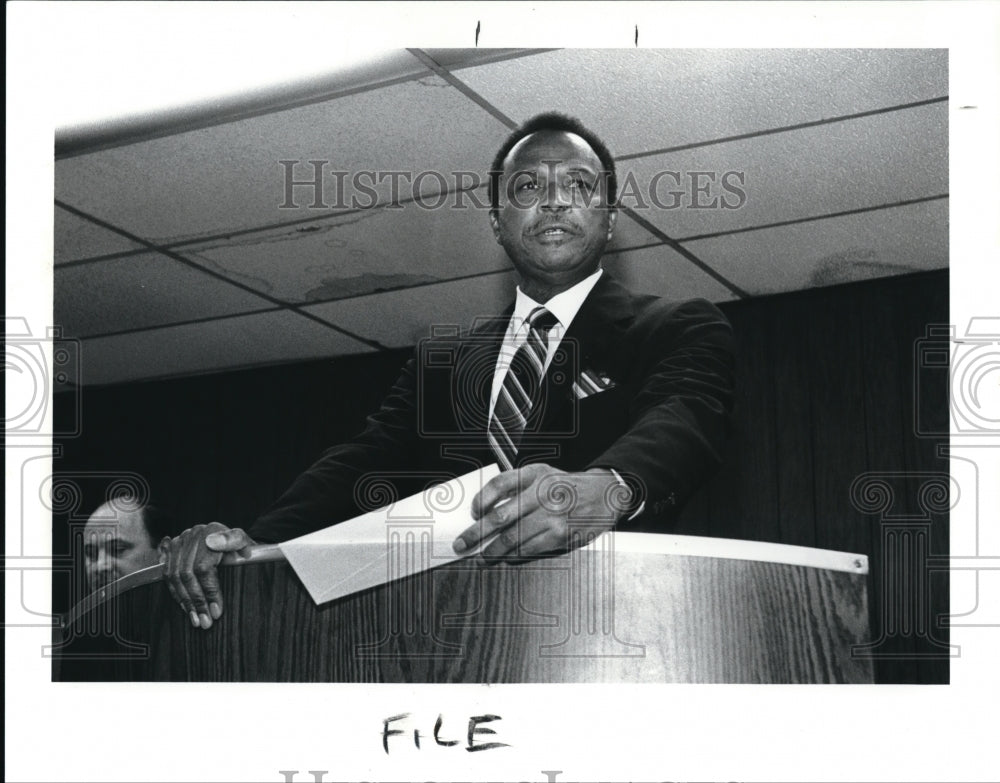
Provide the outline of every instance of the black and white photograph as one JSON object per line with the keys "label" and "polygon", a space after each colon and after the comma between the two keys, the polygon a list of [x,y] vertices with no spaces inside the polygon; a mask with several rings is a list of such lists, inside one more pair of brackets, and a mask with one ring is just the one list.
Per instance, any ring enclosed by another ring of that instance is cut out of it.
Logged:
{"label": "black and white photograph", "polygon": [[[7,683],[19,680],[42,731],[17,751],[52,738],[71,749],[112,725],[123,752],[96,753],[73,769],[24,758],[7,767],[12,780],[989,780],[989,715],[976,712],[996,689],[997,471],[1000,467],[1000,315],[989,295],[997,248],[989,187],[997,169],[996,5],[694,3],[612,4],[52,4],[15,3],[7,15],[58,54],[55,60],[20,44],[26,77],[8,75],[9,167],[22,138],[43,156],[33,177],[8,173],[8,204],[19,182],[30,197],[8,211],[8,229],[32,255],[7,256]],[[155,763],[136,744],[155,733],[162,742]]]}

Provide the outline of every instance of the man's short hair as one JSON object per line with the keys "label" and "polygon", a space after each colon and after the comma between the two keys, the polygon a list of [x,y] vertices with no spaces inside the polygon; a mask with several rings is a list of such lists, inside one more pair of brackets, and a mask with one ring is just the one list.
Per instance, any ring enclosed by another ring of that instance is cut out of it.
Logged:
{"label": "man's short hair", "polygon": [[558,131],[576,134],[589,144],[598,157],[603,167],[608,204],[614,206],[617,195],[617,178],[614,158],[605,144],[597,135],[584,126],[579,119],[557,112],[548,112],[534,116],[513,130],[504,142],[494,157],[489,174],[489,184],[491,211],[499,210],[500,179],[502,178],[504,161],[516,144],[529,135],[541,131]]}
{"label": "man's short hair", "polygon": [[175,537],[182,532],[176,515],[164,506],[148,502],[141,504],[130,494],[113,493],[104,501],[119,511],[137,512],[141,515],[142,521],[151,544],[155,549],[164,537]]}

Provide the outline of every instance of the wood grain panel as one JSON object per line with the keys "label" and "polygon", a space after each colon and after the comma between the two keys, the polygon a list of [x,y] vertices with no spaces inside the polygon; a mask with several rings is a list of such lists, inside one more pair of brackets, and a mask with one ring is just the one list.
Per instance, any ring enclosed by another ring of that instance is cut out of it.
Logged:
{"label": "wood grain panel", "polygon": [[149,657],[108,660],[63,657],[61,679],[356,682],[742,682],[755,683],[872,682],[871,663],[851,657],[851,645],[867,641],[867,611],[863,575],[775,563],[705,557],[580,551],[565,556],[521,565],[481,569],[458,563],[316,607],[287,563],[264,563],[222,570],[228,612],[209,632],[194,631],[160,584],[142,586],[95,610],[115,619],[117,634],[71,636],[66,654],[122,651],[122,640],[149,645]]}

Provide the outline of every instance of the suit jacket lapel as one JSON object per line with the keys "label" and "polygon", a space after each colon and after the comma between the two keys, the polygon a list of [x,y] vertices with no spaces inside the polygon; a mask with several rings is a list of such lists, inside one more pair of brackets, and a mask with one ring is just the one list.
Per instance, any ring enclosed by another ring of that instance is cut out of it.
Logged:
{"label": "suit jacket lapel", "polygon": [[[557,362],[554,357],[548,368],[545,379],[547,403],[538,431],[545,432],[547,423],[560,414],[571,398],[572,386],[578,374],[585,369],[608,371],[613,375],[621,370],[622,352],[622,336],[635,317],[634,296],[605,271],[580,308],[560,344],[560,351],[565,354],[565,361]],[[452,395],[461,393],[462,399],[453,402],[465,406],[474,421],[483,423],[482,432],[485,438],[494,370],[502,343],[513,309],[512,303],[500,316],[477,322],[462,345],[459,361],[463,371],[458,388],[452,390]]]}
{"label": "suit jacket lapel", "polygon": [[457,387],[452,389],[451,405],[465,406],[466,419],[485,438],[488,421],[493,379],[501,346],[513,309],[512,303],[501,316],[477,320],[468,336],[462,343],[457,364]]}
{"label": "suit jacket lapel", "polygon": [[546,431],[546,425],[568,402],[572,394],[572,385],[581,371],[588,369],[607,371],[617,374],[620,370],[622,337],[635,315],[634,296],[605,271],[578,311],[560,344],[559,351],[565,353],[566,361],[560,364],[553,358],[546,375],[548,403],[540,431]]}

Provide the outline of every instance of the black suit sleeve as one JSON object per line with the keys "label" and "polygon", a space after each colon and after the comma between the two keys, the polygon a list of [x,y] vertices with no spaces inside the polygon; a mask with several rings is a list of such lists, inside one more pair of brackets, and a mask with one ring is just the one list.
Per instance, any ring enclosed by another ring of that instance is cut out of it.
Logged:
{"label": "black suit sleeve", "polygon": [[679,507],[715,472],[721,462],[733,401],[734,340],[730,323],[714,305],[701,299],[678,304],[658,303],[642,311],[631,328],[630,341],[638,348],[633,360],[635,391],[629,405],[628,426],[625,432],[587,467],[614,467],[639,490],[647,505],[647,512],[666,510],[665,516],[674,516]]}
{"label": "black suit sleeve", "polygon": [[368,417],[366,426],[362,433],[351,441],[328,449],[319,460],[298,477],[291,486],[247,531],[251,537],[260,542],[279,542],[320,529],[352,517],[359,513],[359,504],[355,495],[359,481],[366,473],[403,470],[415,464],[417,430],[416,421],[416,359],[412,358],[404,366],[398,379],[378,411]]}

